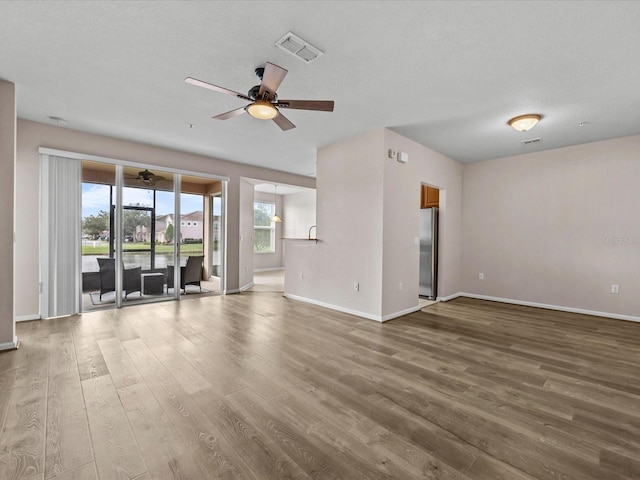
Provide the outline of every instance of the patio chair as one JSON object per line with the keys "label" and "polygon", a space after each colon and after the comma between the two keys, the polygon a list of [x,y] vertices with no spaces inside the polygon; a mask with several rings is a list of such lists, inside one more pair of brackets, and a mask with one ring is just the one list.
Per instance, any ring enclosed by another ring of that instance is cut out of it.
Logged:
{"label": "patio chair", "polygon": [[[108,292],[115,291],[115,258],[97,258],[99,266],[100,290],[100,300],[102,300],[102,294]],[[125,291],[125,298],[132,292],[141,291],[141,266],[128,269],[123,269],[124,273],[123,280],[123,288]]]}
{"label": "patio chair", "polygon": [[[200,288],[200,292],[202,292],[201,282],[203,273],[204,256],[188,256],[186,265],[181,267],[180,282],[180,288],[183,289],[184,294],[187,294],[186,285],[196,285]],[[174,267],[170,264],[167,268],[167,288],[174,288],[174,273],[173,275]]]}

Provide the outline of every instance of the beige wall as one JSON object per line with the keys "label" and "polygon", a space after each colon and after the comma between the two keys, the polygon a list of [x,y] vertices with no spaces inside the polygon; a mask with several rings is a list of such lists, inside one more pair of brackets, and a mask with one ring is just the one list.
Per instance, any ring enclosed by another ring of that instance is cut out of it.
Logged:
{"label": "beige wall", "polygon": [[[640,136],[624,138],[470,164],[464,166],[462,290],[467,293],[597,312],[640,317],[640,158]],[[612,283],[620,286],[620,294],[610,294]],[[484,280],[477,279],[480,272],[484,273]]]}
{"label": "beige wall", "polygon": [[409,160],[405,165],[385,156],[384,161],[384,221],[383,316],[387,316],[417,305],[419,276],[419,246],[414,242],[419,235],[420,189],[422,183],[438,187],[441,191],[439,218],[438,290],[436,295],[441,298],[457,294],[460,289],[461,228],[462,218],[462,165],[390,130],[384,130],[385,154],[390,149],[408,154]]}
{"label": "beige wall", "polygon": [[[631,137],[470,164],[464,166],[388,130],[378,130],[318,151],[317,236],[321,242],[288,242],[286,248],[286,292],[370,317],[384,318],[411,308],[417,303],[418,255],[417,245],[419,184],[424,183],[441,188],[439,298],[462,293],[638,317],[640,310],[639,279],[640,248],[640,190],[635,184],[640,176],[640,136]],[[227,290],[239,289],[253,265],[241,263],[240,249],[241,215],[241,176],[312,188],[316,186],[313,179],[22,120],[17,121],[17,149],[15,171],[15,199],[19,212],[16,222],[15,271],[15,314],[19,318],[39,315],[39,275],[39,221],[39,146],[149,164],[229,176]],[[0,115],[0,160],[7,173],[12,122],[4,109]],[[389,147],[409,154],[409,164],[400,164],[387,157]],[[13,323],[4,316],[0,323],[0,340],[12,335]],[[13,191],[12,175],[3,174],[1,196]],[[1,241],[4,247],[13,245],[13,239],[6,235]],[[610,294],[611,283],[620,285],[620,294]],[[13,197],[9,193],[2,206],[12,205]],[[353,281],[360,282],[360,292],[353,291]],[[0,94],[7,95],[7,84],[1,84]],[[478,280],[479,271],[485,274],[485,281]],[[11,288],[2,288],[1,296]]]}
{"label": "beige wall", "polygon": [[0,227],[0,284],[0,349],[12,348],[15,344],[14,273],[14,199],[16,144],[16,108],[15,85],[8,82],[0,81]]}
{"label": "beige wall", "polygon": [[254,192],[254,184],[241,177],[240,182],[240,194],[239,207],[240,211],[239,242],[239,288],[241,290],[251,286],[253,282],[253,262],[254,258],[253,249],[253,230],[254,216],[253,212]]}
{"label": "beige wall", "polygon": [[18,119],[17,130],[17,148],[15,201],[19,208],[19,215],[16,222],[16,265],[15,288],[19,295],[15,296],[17,318],[39,315],[39,259],[37,254],[39,247],[39,159],[38,148],[44,147],[93,155],[163,167],[178,168],[195,172],[229,176],[227,207],[227,290],[239,289],[240,176],[264,179],[268,181],[314,188],[316,179],[226,161],[102,136]]}
{"label": "beige wall", "polygon": [[[318,150],[316,191],[317,207],[317,233],[318,243],[303,241],[285,241],[285,293],[366,316],[379,318],[381,314],[382,254],[382,197],[383,166],[382,160],[384,141],[382,129]],[[360,282],[360,291],[354,291],[353,282]]]}
{"label": "beige wall", "polygon": [[[318,244],[290,241],[285,248],[285,294],[300,297],[322,304],[379,320],[385,320],[418,309],[418,288],[419,248],[415,241],[419,234],[419,210],[420,184],[424,182],[444,188],[446,201],[442,209],[441,257],[440,276],[442,288],[440,296],[452,295],[460,291],[460,258],[462,167],[456,162],[389,130],[379,130],[319,150],[317,165],[317,235],[320,240]],[[401,164],[386,155],[389,147],[409,154],[409,163]],[[360,283],[360,292],[355,292],[352,285],[356,281]]]}
{"label": "beige wall", "polygon": [[[289,238],[307,238],[309,234],[309,230],[311,226],[316,225],[316,190],[305,190],[298,193],[283,196],[283,236]],[[316,236],[315,228],[311,233],[312,237]]]}

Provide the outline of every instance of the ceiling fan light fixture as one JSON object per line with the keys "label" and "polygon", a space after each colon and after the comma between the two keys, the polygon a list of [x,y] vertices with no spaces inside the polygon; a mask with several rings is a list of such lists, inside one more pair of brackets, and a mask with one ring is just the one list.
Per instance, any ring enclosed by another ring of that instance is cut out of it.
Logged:
{"label": "ceiling fan light fixture", "polygon": [[524,132],[529,130],[535,126],[539,121],[541,119],[541,115],[535,114],[526,114],[519,116],[515,117],[509,120],[508,123],[511,127],[520,132]]}
{"label": "ceiling fan light fixture", "polygon": [[253,117],[257,119],[264,120],[269,120],[275,118],[279,113],[277,108],[270,102],[263,100],[256,100],[255,102],[246,107],[246,111]]}

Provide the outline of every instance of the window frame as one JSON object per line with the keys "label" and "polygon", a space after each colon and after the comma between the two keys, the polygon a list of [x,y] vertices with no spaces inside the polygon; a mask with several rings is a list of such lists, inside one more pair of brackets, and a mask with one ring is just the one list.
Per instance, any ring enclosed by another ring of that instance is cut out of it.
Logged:
{"label": "window frame", "polygon": [[[275,210],[276,206],[275,202],[267,200],[254,200],[254,205],[253,240],[253,254],[272,254],[276,253],[276,241],[275,237],[276,229],[276,224],[272,220],[268,226],[264,225],[256,225],[255,218],[256,205],[261,204],[270,205],[271,209],[270,218],[275,214]],[[270,250],[256,250],[256,230],[270,230]]]}

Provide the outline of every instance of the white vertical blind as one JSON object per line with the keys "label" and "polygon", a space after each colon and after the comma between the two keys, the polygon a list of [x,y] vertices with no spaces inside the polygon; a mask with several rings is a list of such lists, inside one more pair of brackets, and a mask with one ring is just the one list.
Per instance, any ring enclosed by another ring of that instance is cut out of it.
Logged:
{"label": "white vertical blind", "polygon": [[42,294],[41,299],[41,316],[47,318],[79,313],[80,309],[81,213],[81,160],[48,155],[41,155],[41,269]]}

